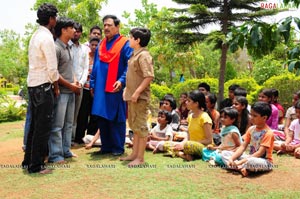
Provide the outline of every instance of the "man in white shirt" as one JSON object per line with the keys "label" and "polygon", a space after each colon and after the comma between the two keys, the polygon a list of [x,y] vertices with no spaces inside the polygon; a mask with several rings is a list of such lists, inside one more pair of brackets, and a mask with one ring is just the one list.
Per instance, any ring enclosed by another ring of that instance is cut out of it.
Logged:
{"label": "man in white shirt", "polygon": [[27,80],[28,89],[30,100],[30,105],[32,117],[29,134],[27,140],[24,158],[22,165],[24,169],[27,168],[29,173],[35,173],[46,174],[51,173],[51,170],[46,169],[44,161],[48,150],[48,142],[52,123],[54,107],[54,95],[59,95],[58,84],[59,75],[57,67],[57,62],[55,46],[53,36],[50,30],[54,28],[56,24],[57,9],[53,4],[45,3],[38,8],[37,15],[37,21],[40,25],[34,34],[33,34],[29,44],[29,68]]}
{"label": "man in white shirt", "polygon": [[73,125],[72,134],[72,140],[76,143],[83,143],[82,138],[77,138],[77,140],[75,135],[76,131],[77,123],[77,118],[80,107],[81,104],[83,91],[82,88],[87,79],[89,66],[89,48],[85,45],[80,43],[79,41],[82,34],[82,25],[78,23],[74,24],[75,31],[74,38],[72,38],[70,42],[73,55],[73,70],[74,70],[77,81],[81,88],[80,95],[76,95],[75,100],[75,108]]}

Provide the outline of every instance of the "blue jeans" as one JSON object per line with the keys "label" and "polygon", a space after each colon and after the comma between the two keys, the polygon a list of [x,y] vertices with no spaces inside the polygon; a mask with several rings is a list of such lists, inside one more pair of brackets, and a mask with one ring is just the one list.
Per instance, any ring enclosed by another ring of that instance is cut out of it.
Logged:
{"label": "blue jeans", "polygon": [[30,94],[28,94],[29,98],[28,99],[28,104],[27,108],[26,117],[24,128],[23,146],[23,149],[26,150],[27,138],[30,130],[31,118],[31,107],[30,102],[31,104],[30,98]]}
{"label": "blue jeans", "polygon": [[69,94],[61,93],[57,99],[55,106],[54,113],[54,121],[53,123],[49,141],[49,153],[48,162],[55,162],[64,160],[66,158],[72,157],[72,153],[70,150],[71,147],[72,129],[74,117],[75,101],[75,94],[73,93]]}
{"label": "blue jeans", "polygon": [[48,145],[47,145],[50,133],[52,122],[53,117],[54,101],[54,96],[51,83],[46,83],[35,87],[28,87],[28,91],[30,96],[30,101],[31,119],[29,131],[27,136],[26,147],[24,159],[21,166],[28,168],[29,173],[33,173],[38,172],[44,169],[45,167],[44,161],[47,154]]}

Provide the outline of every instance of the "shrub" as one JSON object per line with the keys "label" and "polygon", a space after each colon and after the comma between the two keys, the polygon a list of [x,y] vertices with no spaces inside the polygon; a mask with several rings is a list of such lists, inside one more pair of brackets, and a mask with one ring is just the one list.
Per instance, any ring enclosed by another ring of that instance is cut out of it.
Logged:
{"label": "shrub", "polygon": [[263,84],[265,81],[274,76],[282,74],[285,72],[287,72],[288,71],[284,69],[283,70],[281,61],[276,60],[272,55],[266,55],[268,56],[264,56],[263,59],[259,59],[254,65],[253,74],[254,79],[256,80],[258,84]]}
{"label": "shrub", "polygon": [[154,83],[150,85],[151,91],[152,94],[159,99],[162,99],[166,94],[171,93],[171,89],[168,87],[164,85],[159,85]]}
{"label": "shrub", "polygon": [[257,91],[261,89],[261,85],[260,87],[256,82],[255,79],[251,78],[244,78],[242,79],[233,79],[226,82],[224,86],[224,98],[227,98],[228,96],[228,87],[233,84],[237,84],[242,87],[246,89],[248,94],[247,93],[247,97],[249,104],[252,104],[255,100],[256,102],[257,96]]}
{"label": "shrub", "polygon": [[291,106],[292,102],[293,93],[294,93],[299,90],[300,90],[300,76],[295,76],[295,75],[291,73],[287,73],[279,76],[275,76],[269,79],[263,84],[263,88],[276,88],[279,92],[279,100],[283,107],[287,110],[287,108]]}
{"label": "shrub", "polygon": [[26,111],[25,107],[23,106],[17,107],[16,105],[16,101],[13,100],[6,96],[2,95],[0,95],[0,123],[3,122],[8,122],[13,121],[20,120],[24,119]]}
{"label": "shrub", "polygon": [[184,82],[181,82],[173,85],[171,89],[173,94],[177,100],[178,99],[179,99],[181,93],[184,92],[190,92],[190,91],[198,89],[198,85],[203,82],[205,82],[210,85],[210,88],[211,92],[216,94],[217,96],[218,90],[218,79],[214,78],[205,78],[201,79],[189,79]]}

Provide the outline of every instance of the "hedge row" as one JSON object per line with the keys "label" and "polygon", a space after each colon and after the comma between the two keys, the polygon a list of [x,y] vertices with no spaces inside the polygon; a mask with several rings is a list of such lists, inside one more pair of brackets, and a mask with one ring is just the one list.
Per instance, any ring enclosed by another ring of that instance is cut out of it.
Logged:
{"label": "hedge row", "polygon": [[[258,85],[254,78],[233,79],[226,82],[224,86],[224,98],[228,98],[228,87],[232,84],[237,84],[246,89],[248,92],[247,98],[250,104],[254,103],[257,99],[259,92],[264,88],[276,88],[279,92],[279,100],[282,105],[286,109],[291,106],[293,94],[300,89],[300,77],[294,75],[294,74],[289,73],[278,76],[274,76],[269,79],[262,85]],[[189,92],[198,88],[198,84],[202,82],[208,83],[211,87],[211,92],[218,94],[218,79],[214,78],[204,78],[202,79],[190,79],[183,82],[177,83],[172,85],[171,88],[163,85],[151,84],[152,98],[151,107],[152,111],[159,106],[159,99],[162,99],[164,95],[168,93],[172,93],[176,99],[179,99],[180,94],[183,92]]]}

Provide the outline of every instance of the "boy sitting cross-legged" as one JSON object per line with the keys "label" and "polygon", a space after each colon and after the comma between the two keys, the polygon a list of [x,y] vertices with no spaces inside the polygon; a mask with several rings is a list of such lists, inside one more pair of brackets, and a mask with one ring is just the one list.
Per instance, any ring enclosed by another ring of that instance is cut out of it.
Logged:
{"label": "boy sitting cross-legged", "polygon": [[[274,137],[273,132],[270,128],[266,123],[266,122],[271,114],[272,110],[269,104],[265,102],[257,102],[251,107],[251,111],[250,113],[252,126],[248,129],[245,135],[243,136],[244,140],[243,144],[238,148],[236,152],[226,151],[222,152],[222,159],[228,169],[232,169],[237,170],[241,172],[243,176],[247,176],[249,171],[252,172],[264,171],[268,171],[272,170],[273,164],[272,154],[274,142]],[[248,145],[250,148],[249,155],[243,155]]]}

